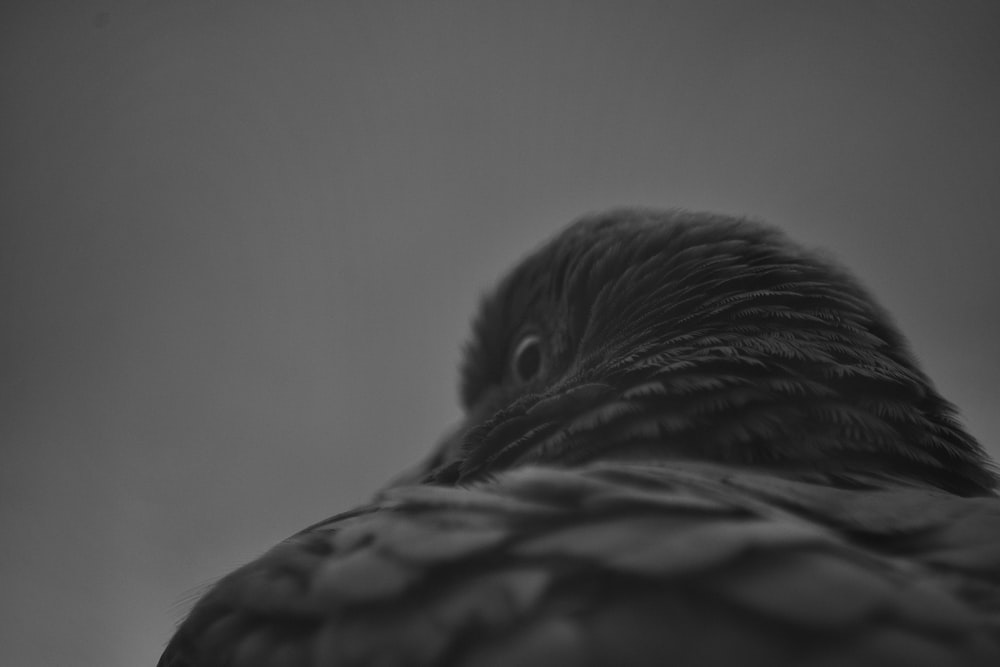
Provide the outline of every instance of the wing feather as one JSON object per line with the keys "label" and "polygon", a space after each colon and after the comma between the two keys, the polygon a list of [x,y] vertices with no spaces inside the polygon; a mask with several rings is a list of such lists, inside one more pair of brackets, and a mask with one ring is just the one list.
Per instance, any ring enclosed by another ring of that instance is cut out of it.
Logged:
{"label": "wing feather", "polygon": [[468,488],[398,487],[387,491],[372,507],[306,530],[220,582],[198,605],[176,636],[161,665],[316,665],[657,664],[666,657],[685,665],[730,665],[734,654],[746,665],[820,664],[834,654],[841,664],[1000,664],[1000,515],[989,500],[962,498],[903,487],[876,491],[840,489],[704,463],[642,464],[604,462],[573,470],[526,466]]}

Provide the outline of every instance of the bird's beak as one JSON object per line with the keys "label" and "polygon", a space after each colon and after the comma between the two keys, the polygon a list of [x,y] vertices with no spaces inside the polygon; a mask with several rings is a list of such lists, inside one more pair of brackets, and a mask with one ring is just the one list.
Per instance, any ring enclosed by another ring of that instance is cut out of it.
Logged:
{"label": "bird's beak", "polygon": [[469,420],[463,420],[447,430],[445,434],[433,448],[430,454],[423,460],[391,479],[385,488],[413,485],[435,481],[442,477],[445,470],[458,461],[458,454],[469,425]]}

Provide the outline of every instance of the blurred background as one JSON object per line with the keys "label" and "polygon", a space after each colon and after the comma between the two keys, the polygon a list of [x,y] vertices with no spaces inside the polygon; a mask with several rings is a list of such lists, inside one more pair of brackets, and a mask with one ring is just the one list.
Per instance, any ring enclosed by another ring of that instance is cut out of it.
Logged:
{"label": "blurred background", "polygon": [[424,453],[457,417],[455,373],[466,325],[481,292],[519,256],[580,213],[626,204],[703,209],[766,218],[808,245],[825,246],[852,267],[894,313],[944,394],[960,405],[970,430],[999,455],[1000,225],[1000,4],[993,2],[309,2],[34,0],[0,8],[0,384],[0,665],[150,665],[200,588],[304,525],[356,504]]}

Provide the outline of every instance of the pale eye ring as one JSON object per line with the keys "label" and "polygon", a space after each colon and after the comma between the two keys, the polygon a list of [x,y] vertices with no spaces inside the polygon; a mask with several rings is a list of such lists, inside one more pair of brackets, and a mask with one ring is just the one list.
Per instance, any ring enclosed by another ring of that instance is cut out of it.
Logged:
{"label": "pale eye ring", "polygon": [[534,379],[540,374],[544,362],[541,337],[536,334],[527,334],[522,337],[516,346],[510,360],[511,375],[519,383],[527,383]]}

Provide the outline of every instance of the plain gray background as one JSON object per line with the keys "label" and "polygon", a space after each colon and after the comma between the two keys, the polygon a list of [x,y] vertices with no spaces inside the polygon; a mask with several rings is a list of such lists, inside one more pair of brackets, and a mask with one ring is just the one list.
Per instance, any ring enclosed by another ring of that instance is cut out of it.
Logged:
{"label": "plain gray background", "polygon": [[390,476],[420,457],[457,416],[454,384],[459,347],[478,295],[516,258],[578,214],[617,205],[678,206],[765,217],[807,244],[826,246],[859,273],[897,317],[944,393],[960,405],[971,431],[998,452],[1000,188],[1000,5],[994,2],[884,3],[720,2],[137,2],[32,0],[0,9],[0,313],[0,522],[0,665],[151,665],[198,588],[300,527],[362,501]]}

